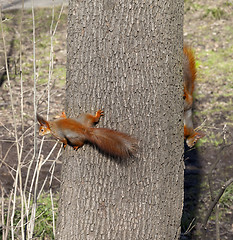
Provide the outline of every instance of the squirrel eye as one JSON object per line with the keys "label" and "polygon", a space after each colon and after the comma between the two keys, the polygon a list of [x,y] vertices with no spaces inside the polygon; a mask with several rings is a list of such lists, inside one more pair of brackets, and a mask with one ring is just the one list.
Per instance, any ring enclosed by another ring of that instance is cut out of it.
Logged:
{"label": "squirrel eye", "polygon": [[39,130],[42,132],[45,130],[43,129]]}

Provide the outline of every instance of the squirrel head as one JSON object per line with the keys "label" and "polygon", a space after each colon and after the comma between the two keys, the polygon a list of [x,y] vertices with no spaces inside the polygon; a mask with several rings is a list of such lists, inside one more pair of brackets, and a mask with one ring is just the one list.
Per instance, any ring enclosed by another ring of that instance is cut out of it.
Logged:
{"label": "squirrel head", "polygon": [[42,117],[38,114],[37,115],[37,119],[40,124],[39,131],[39,135],[42,136],[46,135],[51,133],[50,126],[49,128],[49,123]]}
{"label": "squirrel head", "polygon": [[188,147],[192,148],[196,143],[199,139],[205,136],[205,134],[201,132],[195,132],[194,130],[194,134],[190,136],[186,139],[186,144],[187,142]]}

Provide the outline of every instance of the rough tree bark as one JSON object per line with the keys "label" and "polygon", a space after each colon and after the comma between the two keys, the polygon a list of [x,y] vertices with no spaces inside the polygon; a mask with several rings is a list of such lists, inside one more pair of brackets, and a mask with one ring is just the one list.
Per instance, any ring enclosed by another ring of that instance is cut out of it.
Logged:
{"label": "rough tree bark", "polygon": [[183,203],[183,98],[182,70],[183,42],[183,0],[169,0],[165,1],[155,0],[142,1],[128,0],[94,0],[88,1],[70,0],[69,6],[68,23],[67,97],[66,109],[69,116],[75,116],[83,112],[95,113],[98,109],[104,109],[105,117],[100,120],[99,126],[113,128],[133,135],[139,139],[140,150],[135,157],[124,161],[117,161],[105,156],[89,145],[84,146],[76,152],[71,148],[67,147],[64,154],[60,197],[59,214],[57,225],[57,239],[91,239],[96,240],[101,239],[118,240],[131,239],[179,239],[180,225]]}

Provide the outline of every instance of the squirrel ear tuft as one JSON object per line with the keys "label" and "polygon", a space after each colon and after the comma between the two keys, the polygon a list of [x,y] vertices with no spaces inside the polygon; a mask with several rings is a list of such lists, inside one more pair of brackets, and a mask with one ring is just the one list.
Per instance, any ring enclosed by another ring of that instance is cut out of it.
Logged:
{"label": "squirrel ear tuft", "polygon": [[37,115],[37,119],[41,126],[42,125],[47,125],[47,121],[43,119],[45,118],[41,117],[38,113]]}

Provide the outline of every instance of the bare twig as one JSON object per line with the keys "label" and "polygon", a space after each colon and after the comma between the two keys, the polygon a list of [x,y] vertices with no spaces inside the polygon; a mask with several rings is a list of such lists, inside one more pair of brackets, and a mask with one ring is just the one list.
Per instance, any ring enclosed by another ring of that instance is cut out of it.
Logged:
{"label": "bare twig", "polygon": [[216,206],[216,212],[215,213],[216,219],[215,223],[216,221],[216,240],[220,240],[220,233],[219,218],[219,203],[217,203]]}
{"label": "bare twig", "polygon": [[[17,156],[18,160],[18,164],[17,169],[15,182],[14,187],[14,196],[12,213],[11,218],[11,235],[13,240],[14,238],[14,234],[13,221],[15,212],[16,192],[17,187],[18,183],[18,179],[19,179],[19,183],[20,193],[22,197],[22,185],[21,168],[21,164],[22,148],[20,152],[18,137],[17,126],[15,114],[14,103],[13,96],[10,79],[9,74],[6,45],[4,33],[2,24],[2,15],[0,10],[1,33],[2,33],[3,46],[5,59],[5,63],[7,78],[8,87],[10,95],[11,106],[12,112],[13,121],[14,131],[14,135],[16,143]],[[24,239],[23,223],[22,222],[21,229],[22,239]],[[23,215],[23,207],[22,210],[21,208]]]}
{"label": "bare twig", "polygon": [[[50,151],[46,158],[42,163],[42,165],[46,162],[47,162],[49,158],[54,151],[58,143],[58,140]],[[46,182],[48,178],[48,173],[46,177],[47,178],[45,178],[40,191],[38,194],[38,199],[39,197],[40,196],[42,192]],[[53,167],[58,158],[59,158],[61,150],[62,147],[61,147],[57,155],[57,158],[56,159],[51,166],[48,172],[49,173]]]}
{"label": "bare twig", "polygon": [[[33,76],[34,88],[33,86],[34,93],[33,97],[34,115],[34,126],[36,125],[37,121],[36,115],[37,113],[37,103],[36,99],[37,95],[36,86],[37,82],[36,63],[36,50],[35,25],[34,6],[34,0],[31,0],[32,4],[32,17],[33,41]],[[32,206],[31,214],[28,226],[28,238],[31,239],[33,235],[34,228],[35,222],[35,218],[37,202],[37,192],[36,185],[34,191],[34,196]],[[37,142],[36,129],[35,127],[34,130],[34,149],[33,160],[36,160],[37,164],[36,166],[37,168],[38,164],[38,160],[39,161],[37,152],[38,152]],[[28,203],[28,209],[29,207],[30,202],[30,198],[29,196]],[[36,172],[37,169],[36,167],[35,171]],[[27,213],[27,217],[29,217],[28,215]]]}
{"label": "bare twig", "polygon": [[220,190],[218,194],[215,198],[211,203],[209,207],[208,211],[203,222],[204,227],[206,228],[207,222],[214,208],[220,199],[227,187],[233,182],[233,178],[230,178],[229,180],[224,183]]}
{"label": "bare twig", "polygon": [[194,225],[195,218],[193,218],[191,222],[188,227],[189,228],[185,231],[184,235],[186,235],[191,232],[194,227],[195,227],[195,223]]}
{"label": "bare twig", "polygon": [[[55,168],[55,164],[58,159],[60,156],[62,148],[62,146],[61,146],[57,155],[56,159],[53,163],[52,167],[51,165],[52,169],[51,176],[49,186],[50,184],[50,196],[52,207],[53,224],[53,230],[54,238],[56,237],[55,224],[55,213],[54,204],[52,190],[52,186],[51,188],[53,176]],[[51,168],[50,169],[51,171]]]}
{"label": "bare twig", "polygon": [[21,98],[21,120],[22,128],[22,132],[24,132],[24,120],[23,115],[24,111],[23,98],[24,100],[23,95],[24,97],[23,92],[23,82],[22,65],[22,27],[23,23],[24,9],[24,0],[22,0],[21,18],[20,23],[20,40],[19,38],[20,44],[20,64],[19,62],[20,66],[20,84],[21,94],[20,92]]}
{"label": "bare twig", "polygon": [[[34,0],[32,0],[32,14],[33,32],[33,76],[34,88],[33,86],[34,93],[33,97],[34,115],[34,125],[36,125],[37,121],[36,115],[37,113],[37,99],[36,101],[37,94],[36,87],[37,81],[36,64],[36,48],[35,43],[36,45],[35,32],[35,24],[34,7]],[[36,159],[37,153],[37,141],[36,132],[36,128],[34,128],[34,159]]]}
{"label": "bare twig", "polygon": [[[39,188],[39,179],[41,171],[41,167],[47,162],[50,161],[51,156],[55,149],[57,142],[52,148],[50,153],[44,157],[41,153],[45,142],[43,137],[39,147],[37,140],[37,122],[36,117],[38,101],[38,94],[36,90],[37,85],[36,54],[35,20],[33,1],[32,1],[33,49],[33,77],[34,89],[26,95],[33,95],[34,119],[34,124],[25,130],[25,125],[24,112],[26,108],[23,104],[25,96],[25,87],[23,77],[22,53],[23,45],[22,46],[23,32],[24,1],[22,0],[22,8],[20,22],[19,40],[20,44],[19,60],[20,70],[20,93],[12,94],[11,83],[9,75],[9,70],[7,67],[7,80],[10,96],[9,106],[11,104],[14,131],[9,127],[2,124],[6,131],[12,136],[12,140],[5,140],[12,143],[2,158],[0,158],[0,167],[4,166],[12,177],[14,184],[11,190],[9,198],[1,199],[2,207],[3,239],[7,240],[10,236],[11,239],[32,239],[34,232],[34,227],[39,216],[36,217],[37,201],[44,190],[45,185],[49,180],[50,199],[51,199],[53,219],[53,232],[55,236],[55,218],[54,199],[53,192],[51,187],[53,179],[57,179],[59,181],[54,174],[56,164],[61,153],[61,147],[58,152],[55,160],[53,160],[47,175],[40,189]],[[52,20],[50,30],[51,41],[49,71],[49,79],[47,84],[48,88],[48,99],[44,102],[48,102],[47,115],[49,114],[50,108],[49,104],[50,100],[53,95],[51,91],[52,87],[51,81],[52,81],[54,63],[53,60],[53,42],[56,31],[63,9],[63,5],[62,5],[57,22],[54,21],[54,8],[52,11]],[[6,160],[14,149],[16,147],[18,163],[16,167],[10,165]],[[33,134],[34,146],[25,153],[25,138],[29,137]],[[2,15],[0,15],[0,19],[5,57],[5,64],[7,64],[5,39],[2,24]],[[24,180],[21,174],[22,168],[27,168],[26,176]],[[6,199],[8,202],[8,208],[7,217],[3,207],[6,206]],[[20,209],[20,220],[16,219],[16,210]],[[15,96],[18,94],[20,102],[14,102]],[[20,109],[20,118],[18,122],[16,116],[19,111]],[[18,132],[18,126],[19,122],[21,127],[22,131]],[[2,138],[0,141],[5,141]]]}
{"label": "bare twig", "polygon": [[57,22],[53,31],[54,17],[54,6],[53,4],[52,13],[52,19],[50,27],[50,56],[49,71],[49,75],[47,87],[48,95],[47,115],[47,120],[49,115],[50,109],[50,101],[51,93],[50,95],[51,86],[50,88],[52,78],[54,62],[53,61],[54,50],[53,49],[53,41],[56,31],[61,15],[63,11],[64,3],[63,3],[59,14]]}
{"label": "bare twig", "polygon": [[[208,179],[209,186],[211,199],[211,203],[205,217],[203,221],[202,228],[203,226],[206,231],[207,227],[207,223],[210,216],[214,208],[216,207],[216,211],[215,214],[216,218],[215,219],[216,235],[216,239],[219,240],[220,238],[219,216],[219,201],[227,187],[233,182],[233,178],[232,178],[225,182],[221,188],[217,196],[214,196],[214,184],[213,177],[212,177],[214,169],[215,169],[222,158],[222,154],[225,149],[232,145],[232,143],[227,145],[226,142],[226,124],[225,124],[222,130],[223,138],[223,143],[220,148],[217,155],[216,160],[212,165],[207,175]],[[205,232],[203,232],[203,237],[205,236]]]}
{"label": "bare twig", "polygon": [[1,194],[2,192],[1,201],[1,208],[2,216],[1,220],[2,232],[2,239],[6,239],[5,236],[5,222],[4,215],[5,217],[4,212],[4,208],[5,204],[4,199],[4,195],[5,191],[3,187],[1,185]]}
{"label": "bare twig", "polygon": [[9,228],[10,222],[11,206],[10,208],[12,199],[13,193],[13,191],[11,191],[9,199],[8,208],[7,218],[6,223],[6,228],[5,239],[2,240],[7,240],[8,234],[10,227]]}

